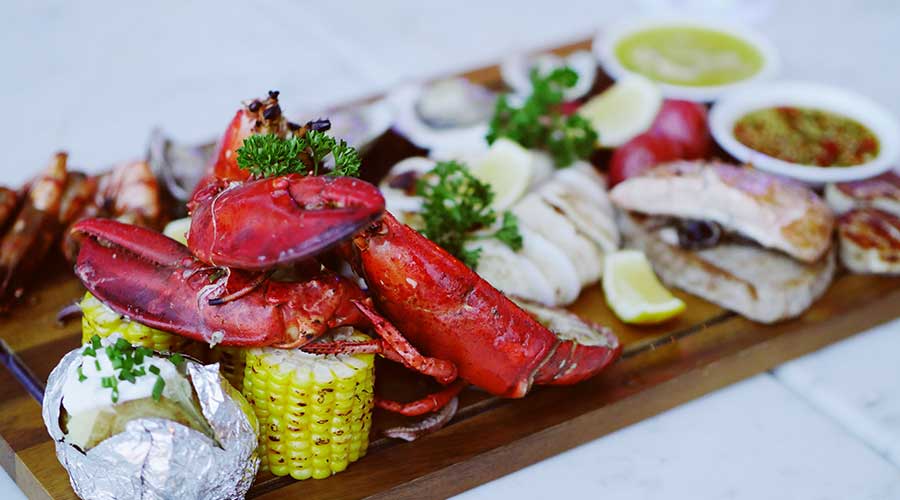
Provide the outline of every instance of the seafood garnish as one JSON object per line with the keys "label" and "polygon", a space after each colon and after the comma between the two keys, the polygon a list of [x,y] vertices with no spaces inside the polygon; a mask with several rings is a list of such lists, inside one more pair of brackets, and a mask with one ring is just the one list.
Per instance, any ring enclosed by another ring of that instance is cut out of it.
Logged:
{"label": "seafood garnish", "polygon": [[[499,139],[486,152],[467,156],[470,173],[490,176],[492,181],[504,183],[500,188],[508,190],[517,180],[523,182],[524,196],[521,191],[502,205],[504,215],[485,227],[478,227],[464,238],[463,254],[472,255],[470,263],[479,275],[504,293],[548,305],[565,305],[575,300],[582,288],[598,281],[601,277],[603,254],[619,248],[619,236],[612,207],[607,195],[605,179],[587,162],[577,162],[567,169],[554,169],[548,155],[541,152],[525,150],[507,139]],[[395,164],[380,185],[389,212],[402,222],[428,234],[422,193],[417,190],[420,181],[436,178],[430,173],[438,163],[430,158],[412,157]],[[512,214],[521,228],[522,246],[513,248],[496,237],[504,222],[513,222]],[[523,179],[510,179],[514,170],[513,160],[521,163]],[[449,232],[443,224],[435,241],[446,244]],[[464,200],[453,197],[451,207],[467,206]],[[493,167],[498,173],[488,172]],[[455,155],[462,159],[468,155]]]}

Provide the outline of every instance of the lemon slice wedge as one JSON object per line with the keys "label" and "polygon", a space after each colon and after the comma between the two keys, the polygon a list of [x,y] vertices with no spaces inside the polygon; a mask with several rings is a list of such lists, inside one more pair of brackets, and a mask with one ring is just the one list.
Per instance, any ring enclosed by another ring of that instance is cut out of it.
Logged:
{"label": "lemon slice wedge", "polygon": [[188,217],[173,220],[167,224],[163,230],[163,234],[185,245],[187,244],[187,235],[190,229],[191,219],[192,218]]}
{"label": "lemon slice wedge", "polygon": [[525,194],[531,182],[533,157],[532,153],[517,143],[505,138],[501,138],[494,142],[485,154],[471,164],[470,169],[473,176],[490,185],[495,195],[491,207],[499,213],[507,209]]}
{"label": "lemon slice wedge", "polygon": [[622,79],[600,94],[587,101],[578,111],[581,116],[590,121],[598,136],[598,147],[617,147],[650,128],[662,104],[663,98],[660,89],[647,78],[635,75]]}
{"label": "lemon slice wedge", "polygon": [[603,285],[606,301],[615,314],[625,323],[642,324],[652,324],[662,322],[680,314],[686,307],[684,302],[674,296],[659,282],[643,252],[635,250],[623,250],[608,254],[605,259]]}

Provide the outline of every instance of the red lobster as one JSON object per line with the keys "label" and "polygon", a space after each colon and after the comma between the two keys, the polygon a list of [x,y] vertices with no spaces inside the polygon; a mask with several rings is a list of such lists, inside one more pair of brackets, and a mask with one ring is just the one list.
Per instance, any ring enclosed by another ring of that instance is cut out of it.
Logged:
{"label": "red lobster", "polygon": [[[563,340],[440,247],[384,212],[384,201],[376,187],[357,178],[291,175],[250,181],[232,162],[246,134],[261,130],[301,134],[323,122],[297,127],[282,119],[275,92],[264,101],[251,101],[236,116],[224,136],[209,179],[198,188],[189,205],[193,216],[187,247],[151,230],[107,220],[84,220],[73,228],[82,243],[75,271],[88,289],[114,310],[148,325],[194,339],[226,345],[296,348],[319,353],[375,352],[450,385],[443,391],[411,403],[377,400],[378,406],[412,416],[436,410],[453,399],[467,382],[501,397],[523,397],[533,384],[573,384],[599,372],[620,354],[620,344],[608,329],[594,328],[589,338]],[[379,338],[370,342],[327,342],[319,338],[328,330],[344,325],[374,328]],[[327,254],[348,260],[368,285],[369,298],[353,281],[329,271],[316,259]]]}

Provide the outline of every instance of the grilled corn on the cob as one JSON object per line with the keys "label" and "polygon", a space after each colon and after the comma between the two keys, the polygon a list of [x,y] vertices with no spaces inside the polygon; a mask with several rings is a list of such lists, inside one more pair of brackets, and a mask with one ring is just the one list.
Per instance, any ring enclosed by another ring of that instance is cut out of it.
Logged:
{"label": "grilled corn on the cob", "polygon": [[[374,355],[315,355],[296,350],[256,348],[247,350],[243,393],[259,418],[261,466],[278,476],[291,475],[294,479],[324,478],[341,471],[366,453],[373,407]],[[335,334],[335,339],[366,340],[366,336],[350,329]]]}
{"label": "grilled corn on the cob", "polygon": [[187,341],[183,338],[176,335],[158,330],[130,320],[118,314],[88,292],[81,301],[80,305],[82,312],[82,343],[87,343],[95,335],[104,338],[114,333],[120,333],[131,345],[147,347],[159,352],[175,352],[182,348]]}

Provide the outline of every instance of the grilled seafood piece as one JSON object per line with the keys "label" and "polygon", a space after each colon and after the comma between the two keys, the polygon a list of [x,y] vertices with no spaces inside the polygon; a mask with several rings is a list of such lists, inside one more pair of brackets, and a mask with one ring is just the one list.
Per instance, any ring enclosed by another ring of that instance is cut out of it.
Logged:
{"label": "grilled seafood piece", "polygon": [[619,220],[626,245],[644,250],[662,280],[754,320],[768,323],[800,315],[825,291],[834,274],[835,261],[831,245],[831,233],[834,223],[830,208],[809,189],[759,171],[718,163],[694,162],[677,162],[659,166],[639,176],[630,178],[617,185],[610,193],[613,203],[624,211]]}
{"label": "grilled seafood piece", "polygon": [[852,210],[841,215],[838,220],[838,232],[841,260],[845,267],[855,273],[900,274],[900,217],[891,213],[871,208]]}

